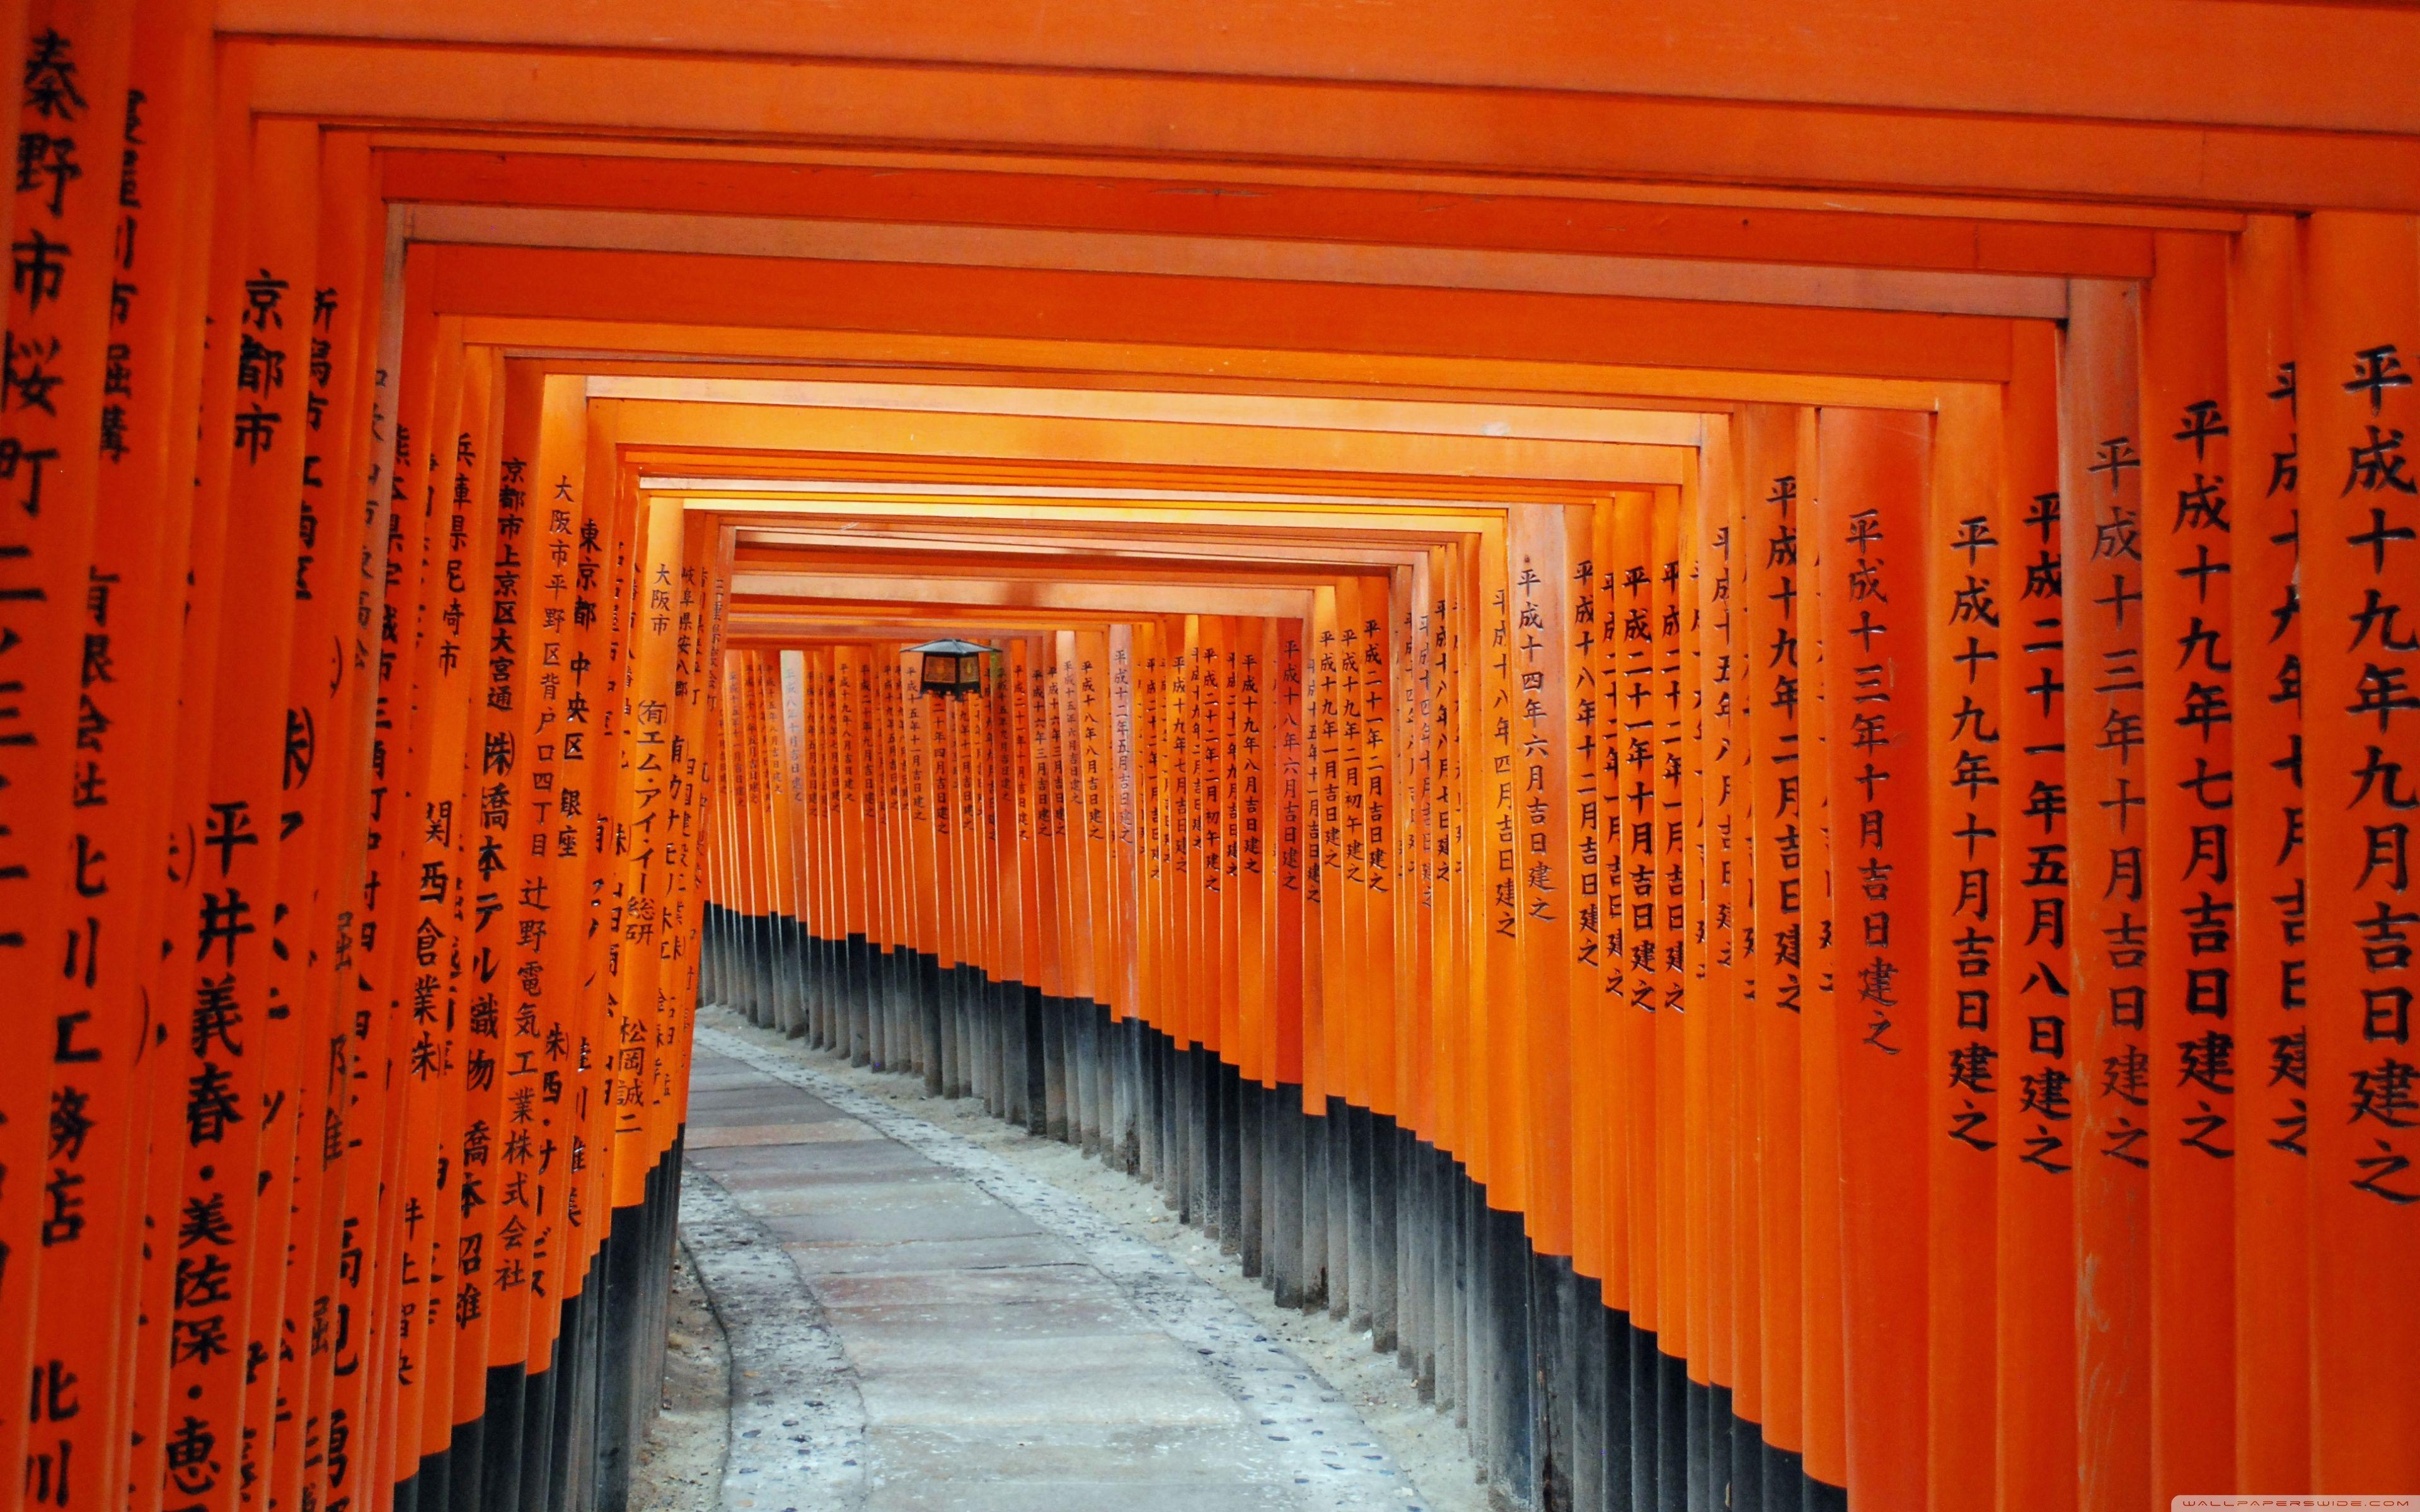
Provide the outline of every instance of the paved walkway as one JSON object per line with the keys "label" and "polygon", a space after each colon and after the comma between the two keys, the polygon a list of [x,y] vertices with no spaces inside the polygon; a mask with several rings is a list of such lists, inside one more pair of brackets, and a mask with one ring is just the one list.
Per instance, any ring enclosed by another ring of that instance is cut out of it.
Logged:
{"label": "paved walkway", "polygon": [[725,1505],[747,1512],[1257,1512],[1261,1509],[1417,1509],[1419,1499],[1342,1398],[1213,1286],[1084,1203],[965,1140],[852,1090],[797,1059],[721,1030],[701,1027],[692,1084],[683,1220],[703,1277],[731,1335],[738,1381]]}

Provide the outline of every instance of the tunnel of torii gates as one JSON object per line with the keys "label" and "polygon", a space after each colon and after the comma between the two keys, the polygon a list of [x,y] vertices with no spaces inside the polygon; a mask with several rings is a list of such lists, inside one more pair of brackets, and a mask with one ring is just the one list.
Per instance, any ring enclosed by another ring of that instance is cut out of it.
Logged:
{"label": "tunnel of torii gates", "polygon": [[[656,1394],[692,1022],[702,997],[1072,1141],[1156,1183],[1293,1304],[1344,1310],[1461,1418],[1498,1494],[1535,1506],[2132,1509],[2194,1491],[2420,1492],[2420,1108],[2412,1007],[2420,760],[2420,14],[2387,7],[2143,0],[1968,8],[1444,0],[1400,8],[932,3],[9,0],[0,39],[21,83],[0,416],[0,963],[14,1033],[0,1071],[0,1342],[31,1403],[5,1422],[7,1505],[183,1511],[619,1507]],[[948,635],[990,646],[973,694],[925,694],[912,645]]]}

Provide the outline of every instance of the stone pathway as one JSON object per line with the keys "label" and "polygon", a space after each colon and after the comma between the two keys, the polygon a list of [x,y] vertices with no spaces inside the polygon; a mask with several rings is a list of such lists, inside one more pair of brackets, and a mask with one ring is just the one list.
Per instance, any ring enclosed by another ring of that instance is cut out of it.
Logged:
{"label": "stone pathway", "polygon": [[1280,1508],[1419,1510],[1419,1499],[1343,1398],[1214,1287],[1072,1195],[1018,1170],[983,1149],[721,1030],[701,1027],[692,1081],[683,1221],[702,1276],[731,1335],[737,1385],[725,1505],[739,1512],[1222,1512]]}

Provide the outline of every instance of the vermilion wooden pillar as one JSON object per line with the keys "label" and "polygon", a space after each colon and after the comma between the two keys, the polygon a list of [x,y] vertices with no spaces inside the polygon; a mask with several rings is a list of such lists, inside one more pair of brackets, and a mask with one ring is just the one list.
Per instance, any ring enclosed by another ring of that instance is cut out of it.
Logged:
{"label": "vermilion wooden pillar", "polygon": [[1743,1017],[1742,1055],[1754,1060],[1753,1096],[1744,1104],[1760,1151],[1753,1180],[1745,1181],[1760,1253],[1757,1335],[1760,1422],[1767,1443],[1803,1453],[1802,1310],[1801,1056],[1806,989],[1807,778],[1802,736],[1807,664],[1795,610],[1806,591],[1805,508],[1817,481],[1800,444],[1809,428],[1803,411],[1759,408],[1742,414],[1740,581],[1738,663],[1745,690],[1743,774],[1736,789],[1753,846],[1753,870],[1746,901],[1756,995]]}
{"label": "vermilion wooden pillar", "polygon": [[2144,664],[2141,441],[2136,384],[2136,291],[2125,286],[2079,284],[2061,360],[2062,617],[2066,633],[2065,717],[2067,831],[2071,858],[2070,926],[2077,940],[2071,1024],[2077,1064],[2074,1167],[2077,1263],[2091,1270],[2096,1284],[2079,1291],[2076,1310],[2079,1506],[2089,1512],[2138,1505],[2148,1497],[2150,1462],[2149,1267],[2145,1229],[2148,1209],[2149,1063],[2144,1034],[2149,1006],[2147,880],[2141,870],[2147,779],[2141,747]]}
{"label": "vermilion wooden pillar", "polygon": [[2237,479],[2228,413],[2226,246],[2216,238],[2161,237],[2158,275],[2145,286],[2142,316],[2144,741],[2144,825],[2149,945],[2151,1163],[2149,1226],[2154,1498],[2228,1481],[2234,1473],[2234,1331],[2176,1327],[2188,1315],[2232,1315],[2235,1169],[2242,1140],[2233,1099],[2239,1081],[2237,866],[2234,734],[2238,696],[2230,605]]}
{"label": "vermilion wooden pillar", "polygon": [[1841,1119],[1842,1265],[1848,1488],[1852,1501],[1915,1505],[1926,1497],[1927,1345],[1924,1230],[1910,1220],[1927,1210],[1924,1171],[1911,1152],[1923,1147],[1929,1082],[1940,1062],[1916,988],[1939,934],[1920,885],[1939,848],[1925,832],[1926,794],[1936,784],[1922,735],[1939,716],[1937,693],[1924,674],[1921,584],[1931,424],[1926,417],[1825,409],[1819,428],[1826,553],[1838,553],[1824,630],[1833,671],[1826,709],[1834,832],[1835,962]]}
{"label": "vermilion wooden pillar", "polygon": [[[111,273],[102,255],[116,211],[101,182],[84,182],[79,159],[116,150],[116,104],[126,97],[132,8],[101,0],[39,6],[10,21],[32,27],[16,121],[23,162],[10,208],[18,265],[8,309],[8,390],[0,396],[0,444],[10,504],[0,535],[0,780],[15,797],[0,851],[0,955],[12,978],[35,983],[29,1023],[85,1034],[58,1082],[66,1093],[83,1095],[86,1079],[108,1105],[114,1082],[129,1073],[124,1040],[91,1019],[100,917],[91,905],[108,883],[90,810],[109,801],[105,770],[76,744],[89,676],[85,598],[100,506],[101,400]],[[86,1220],[78,1147],[47,1137],[55,1056],[23,1055],[0,1072],[0,1163],[13,1178],[0,1202],[0,1242],[9,1261],[0,1277],[0,1362],[44,1382],[108,1350],[105,1320],[93,1316],[83,1325],[102,1335],[36,1343],[37,1257]],[[25,1419],[0,1429],[0,1453],[12,1467],[26,1453],[27,1496],[54,1505],[64,1498],[78,1430],[57,1422],[63,1400],[38,1388],[30,1415],[41,1443],[31,1446]],[[83,968],[53,974],[52,952],[75,930]],[[101,1469],[109,1449],[86,1439],[87,1469]],[[67,798],[81,772],[83,805]]]}
{"label": "vermilion wooden pillar", "polygon": [[2412,219],[2322,213],[2305,222],[2296,347],[2300,496],[2310,501],[2301,533],[2305,723],[2301,767],[2308,859],[2306,901],[2310,981],[2306,1030],[2312,1316],[2312,1474],[2315,1490],[2348,1493],[2351,1486],[2420,1487],[2420,1389],[2414,1380],[2420,1304],[2396,1280],[2420,1222],[2420,1184],[2412,1180],[2415,1118],[2397,1089],[2412,1086],[2411,826],[2412,780],[2401,771],[2414,738],[2414,642],[2389,628],[2404,600],[2420,522],[2398,435],[2420,435],[2420,396],[2399,379],[2420,342]]}
{"label": "vermilion wooden pillar", "polygon": [[2235,990],[2237,1065],[2234,1219],[2236,1342],[2235,1440],[2239,1487],[2246,1492],[2273,1492],[2309,1483],[2311,1443],[2307,1027],[2307,834],[2299,760],[2304,739],[2297,374],[2295,360],[2297,228],[2283,217],[2250,221],[2234,250],[2228,290],[2228,440],[2234,460],[2230,636],[2235,670],[2234,856],[2239,869]]}
{"label": "vermilion wooden pillar", "polygon": [[2001,620],[1997,774],[1999,960],[1993,1004],[1998,1016],[1996,1441],[2029,1444],[2024,1455],[1995,1455],[2000,1496],[2009,1505],[2072,1506],[2077,1494],[2076,1187],[2082,1007],[2077,997],[2075,856],[2069,840],[2071,795],[2065,708],[2072,690],[2062,595],[2064,574],[2056,334],[2044,328],[2027,338],[2001,405],[2001,467],[1995,600]]}
{"label": "vermilion wooden pillar", "polygon": [[1947,393],[1935,420],[1922,564],[1928,722],[1924,729],[1930,876],[1922,903],[1933,925],[1925,980],[1933,1076],[1929,1089],[1927,1328],[1929,1494],[1935,1505],[1978,1504],[1993,1495],[1995,1451],[1997,1146],[2006,1135],[1996,1097],[2012,1045],[1996,980],[2007,943],[2006,903],[1998,884],[2002,840],[1996,807],[2008,741],[1998,662],[2012,652],[1994,567],[2009,532],[2000,487],[2005,409],[1992,391],[1964,387]]}

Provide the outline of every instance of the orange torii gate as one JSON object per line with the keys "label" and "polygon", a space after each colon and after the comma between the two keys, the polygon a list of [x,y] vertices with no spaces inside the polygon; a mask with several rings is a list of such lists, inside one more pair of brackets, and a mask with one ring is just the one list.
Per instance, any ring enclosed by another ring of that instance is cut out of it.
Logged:
{"label": "orange torii gate", "polygon": [[[2420,641],[2401,620],[2420,511],[2404,447],[2415,359],[2414,22],[2396,11],[2147,0],[1907,22],[1826,3],[1734,27],[1664,6],[1614,29],[1573,14],[1199,20],[1090,4],[1044,26],[936,8],[835,8],[827,31],[625,0],[566,23],[535,8],[40,0],[3,9],[20,101],[0,460],[0,960],[36,1006],[0,1093],[0,1341],[31,1386],[11,1505],[619,1505],[653,1389],[693,1013],[703,993],[1147,1174],[1295,1304],[1339,1308],[1458,1408],[1507,1497],[1555,1505],[2146,1506],[2187,1491],[2420,1492],[2409,848]],[[979,698],[927,699],[905,647],[950,632],[1001,646]]]}

